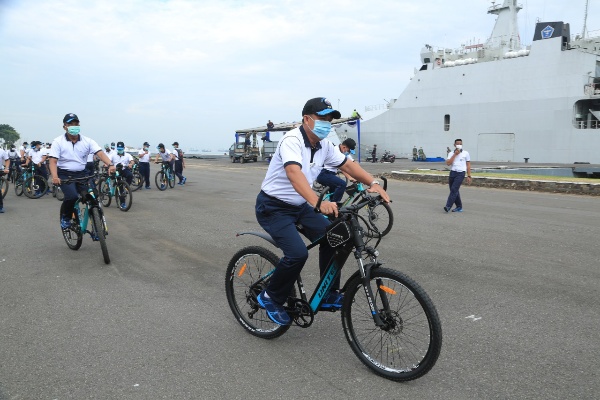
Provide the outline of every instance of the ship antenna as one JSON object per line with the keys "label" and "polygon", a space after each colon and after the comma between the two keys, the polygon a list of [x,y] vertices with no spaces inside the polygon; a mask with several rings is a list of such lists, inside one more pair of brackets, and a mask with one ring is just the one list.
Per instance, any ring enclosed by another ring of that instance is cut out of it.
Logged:
{"label": "ship antenna", "polygon": [[586,28],[587,22],[588,12],[589,0],[586,0],[586,3],[584,17],[584,21],[582,35],[582,39],[584,39],[586,38],[586,34],[587,26]]}

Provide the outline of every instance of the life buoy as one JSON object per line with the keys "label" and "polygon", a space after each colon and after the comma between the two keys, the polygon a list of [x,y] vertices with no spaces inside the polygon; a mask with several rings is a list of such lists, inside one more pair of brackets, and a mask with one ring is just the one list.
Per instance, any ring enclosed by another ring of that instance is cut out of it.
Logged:
{"label": "life buoy", "polygon": [[436,62],[439,67],[441,64],[441,60],[439,59],[437,59]]}

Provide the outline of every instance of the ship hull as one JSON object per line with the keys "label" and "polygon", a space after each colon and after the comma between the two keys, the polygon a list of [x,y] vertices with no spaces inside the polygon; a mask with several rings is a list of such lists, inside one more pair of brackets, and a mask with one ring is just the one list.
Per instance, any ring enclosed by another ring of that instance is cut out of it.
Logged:
{"label": "ship hull", "polygon": [[[595,124],[596,129],[581,129],[577,127],[575,105],[582,100],[594,101],[594,96],[585,93],[585,88],[600,68],[600,58],[596,54],[575,50],[562,50],[560,38],[533,42],[529,56],[459,66],[418,71],[402,94],[388,111],[360,125],[360,141],[363,152],[377,143],[379,151],[388,150],[405,157],[412,157],[413,146],[422,147],[427,157],[446,157],[446,148],[451,147],[456,138],[461,138],[473,160],[507,162],[522,161],[526,158],[531,162],[549,163],[600,162],[600,125]],[[358,129],[345,126],[346,135],[358,139]]]}

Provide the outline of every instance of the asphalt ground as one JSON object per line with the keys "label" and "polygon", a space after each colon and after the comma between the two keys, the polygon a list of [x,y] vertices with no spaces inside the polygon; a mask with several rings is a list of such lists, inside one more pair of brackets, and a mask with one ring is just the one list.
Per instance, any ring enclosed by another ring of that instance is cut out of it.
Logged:
{"label": "asphalt ground", "polygon": [[[442,209],[449,189],[443,185],[390,180],[394,226],[379,248],[385,266],[405,272],[423,286],[436,305],[443,324],[444,342],[438,364],[424,377],[408,383],[396,383],[376,376],[355,357],[343,334],[339,313],[319,313],[310,329],[293,328],[276,340],[262,340],[249,335],[233,318],[224,292],[225,270],[232,255],[245,245],[270,245],[258,237],[235,237],[237,231],[260,230],[254,215],[254,203],[267,167],[265,163],[231,164],[226,159],[188,160],[187,184],[160,193],[156,188],[135,192],[130,212],[121,212],[113,205],[105,210],[109,231],[108,246],[113,263],[104,265],[99,245],[86,236],[80,251],[68,250],[58,225],[59,202],[49,196],[36,200],[15,197],[12,187],[4,202],[6,213],[0,215],[0,399],[268,399],[339,398],[390,399],[532,399],[597,398],[600,387],[600,272],[598,268],[600,227],[599,199],[593,197],[462,187],[465,213],[445,213]],[[308,288],[317,283],[316,250],[302,273]],[[365,168],[378,172],[396,170],[398,165],[365,164]],[[343,280],[355,267],[349,263]]]}

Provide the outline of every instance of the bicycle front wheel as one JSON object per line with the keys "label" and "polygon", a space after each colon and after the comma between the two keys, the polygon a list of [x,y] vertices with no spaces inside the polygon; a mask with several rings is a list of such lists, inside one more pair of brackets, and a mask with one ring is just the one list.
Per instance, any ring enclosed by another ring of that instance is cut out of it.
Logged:
{"label": "bicycle front wheel", "polygon": [[132,191],[136,191],[141,188],[144,182],[144,180],[140,173],[138,172],[134,172],[133,175],[132,183],[131,183],[130,187]]}
{"label": "bicycle front wheel", "polygon": [[168,182],[170,188],[174,188],[175,186],[175,174],[171,171],[170,170]]}
{"label": "bicycle front wheel", "polygon": [[373,303],[386,326],[380,327],[375,325],[365,292],[362,279],[359,275],[351,281],[345,294],[342,310],[342,324],[347,339],[353,351],[364,364],[377,374],[395,381],[407,381],[419,378],[431,370],[439,357],[442,343],[442,327],[436,310],[430,298],[418,284],[406,275],[390,269],[379,268],[372,270],[369,284],[373,294]]}
{"label": "bicycle front wheel", "polygon": [[[267,249],[257,246],[251,246],[242,249],[233,256],[227,268],[225,283],[225,287],[228,303],[236,319],[248,332],[257,337],[268,339],[279,337],[287,331],[290,326],[282,326],[271,321],[267,315],[266,311],[259,306],[256,298],[267,286],[268,278],[264,278],[274,270],[279,260],[277,256]],[[264,279],[259,283],[257,283],[260,279]]]}
{"label": "bicycle front wheel", "polygon": [[23,178],[22,176],[18,176],[15,182],[15,192],[16,196],[21,196],[23,193]]}
{"label": "bicycle front wheel", "polygon": [[43,176],[39,175],[35,175],[28,178],[23,184],[23,191],[27,197],[32,199],[36,199],[41,197],[46,194],[47,188],[48,190],[48,185],[47,181]]}
{"label": "bicycle front wheel", "polygon": [[122,181],[117,183],[115,190],[115,196],[118,201],[118,206],[120,210],[126,212],[131,208],[132,204],[132,192],[129,185],[126,182]]}
{"label": "bicycle front wheel", "polygon": [[157,187],[160,191],[164,191],[166,190],[168,185],[165,173],[161,170],[156,173],[155,178],[155,183]]}
{"label": "bicycle front wheel", "polygon": [[0,177],[0,194],[2,197],[4,199],[8,191],[9,185],[9,180],[8,180],[4,176]]}
{"label": "bicycle front wheel", "polygon": [[106,242],[106,236],[107,230],[103,219],[100,214],[100,210],[96,207],[90,208],[90,213],[92,218],[93,230],[94,233],[97,237],[100,243],[105,264],[110,264],[110,259]]}
{"label": "bicycle front wheel", "polygon": [[[77,250],[81,247],[82,243],[83,235],[80,228],[80,223],[77,212],[74,211],[72,215],[72,222],[69,228],[62,230],[63,237],[68,247],[73,250]],[[59,221],[61,216],[59,212]]]}
{"label": "bicycle front wheel", "polygon": [[99,197],[101,204],[105,207],[109,207],[111,203],[112,199],[109,182],[105,179],[101,179],[99,182]]}
{"label": "bicycle front wheel", "polygon": [[370,235],[376,235],[374,237],[382,237],[386,235],[391,231],[393,224],[393,213],[389,204],[382,201],[379,201],[376,205],[372,206],[369,204],[361,209],[359,213],[370,225],[372,229],[368,230],[367,236]]}

